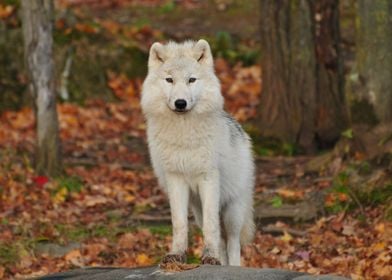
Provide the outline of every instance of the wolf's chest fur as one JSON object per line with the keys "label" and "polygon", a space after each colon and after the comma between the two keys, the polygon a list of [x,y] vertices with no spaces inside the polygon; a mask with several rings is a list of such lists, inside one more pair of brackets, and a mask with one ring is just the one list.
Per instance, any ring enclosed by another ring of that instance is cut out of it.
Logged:
{"label": "wolf's chest fur", "polygon": [[174,116],[178,118],[165,119],[152,123],[149,129],[149,140],[152,145],[154,151],[159,158],[163,167],[166,171],[178,173],[185,173],[191,175],[198,175],[212,168],[216,165],[216,161],[217,153],[215,144],[217,135],[216,124],[213,120],[200,120],[196,122],[179,116]]}

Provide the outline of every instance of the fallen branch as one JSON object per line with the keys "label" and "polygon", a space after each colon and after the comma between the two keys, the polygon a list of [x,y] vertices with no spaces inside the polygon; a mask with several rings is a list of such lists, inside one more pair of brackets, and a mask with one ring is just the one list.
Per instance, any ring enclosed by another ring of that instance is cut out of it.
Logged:
{"label": "fallen branch", "polygon": [[255,217],[260,220],[267,219],[287,218],[296,221],[307,221],[312,220],[317,218],[319,214],[323,212],[323,199],[321,196],[320,198],[316,197],[299,203],[293,204],[286,204],[279,207],[274,207],[271,205],[264,204],[260,205],[255,208]]}
{"label": "fallen branch", "polygon": [[123,169],[128,170],[144,170],[147,166],[143,164],[138,164],[123,162],[110,162],[112,163],[106,162],[101,162],[97,160],[93,159],[86,158],[84,159],[79,159],[69,158],[64,160],[65,164],[73,166],[80,166],[93,167],[103,165],[107,165],[118,166]]}
{"label": "fallen branch", "polygon": [[286,232],[293,236],[297,236],[302,237],[306,236],[307,234],[305,231],[297,230],[289,228],[280,227],[272,225],[267,225],[269,226],[262,227],[262,231],[266,233],[277,234],[283,234]]}
{"label": "fallen branch", "polygon": [[158,224],[156,223],[169,224],[171,223],[171,216],[156,216],[145,214],[138,214],[140,215],[135,215],[130,217],[131,223],[146,223],[146,224],[151,223]]}

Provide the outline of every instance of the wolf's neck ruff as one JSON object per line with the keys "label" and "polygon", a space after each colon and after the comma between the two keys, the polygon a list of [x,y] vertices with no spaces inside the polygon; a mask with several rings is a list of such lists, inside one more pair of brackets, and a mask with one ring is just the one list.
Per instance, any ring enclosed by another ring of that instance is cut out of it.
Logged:
{"label": "wolf's neck ruff", "polygon": [[177,172],[187,174],[187,176],[199,176],[201,173],[206,172],[216,164],[212,161],[212,157],[211,153],[214,149],[215,142],[217,138],[219,119],[211,116],[201,118],[196,115],[178,116],[170,112],[166,118],[152,119],[148,121],[148,137],[159,147],[161,160],[165,169],[171,172]]}

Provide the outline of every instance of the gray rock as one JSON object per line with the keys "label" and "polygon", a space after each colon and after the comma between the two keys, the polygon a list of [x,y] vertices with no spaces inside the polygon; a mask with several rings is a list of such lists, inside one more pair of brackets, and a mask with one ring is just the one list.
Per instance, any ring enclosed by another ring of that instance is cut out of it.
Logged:
{"label": "gray rock", "polygon": [[41,255],[47,255],[51,257],[62,257],[64,256],[71,251],[76,249],[80,249],[81,248],[81,244],[77,242],[72,242],[66,245],[60,245],[53,243],[39,243],[35,246],[34,251],[36,254]]}
{"label": "gray rock", "polygon": [[74,270],[67,272],[50,275],[38,278],[44,280],[117,280],[125,280],[130,279],[137,280],[148,279],[167,280],[171,279],[176,280],[186,279],[191,280],[202,280],[206,279],[215,280],[219,279],[262,280],[346,280],[349,278],[340,277],[331,275],[317,276],[313,276],[298,272],[278,269],[263,269],[223,266],[215,266],[205,265],[198,268],[181,272],[165,272],[160,270],[158,266],[131,269],[125,268],[87,268]]}
{"label": "gray rock", "polygon": [[314,276],[307,275],[299,277],[292,279],[295,280],[346,280],[349,279],[344,277],[333,275],[322,275]]}

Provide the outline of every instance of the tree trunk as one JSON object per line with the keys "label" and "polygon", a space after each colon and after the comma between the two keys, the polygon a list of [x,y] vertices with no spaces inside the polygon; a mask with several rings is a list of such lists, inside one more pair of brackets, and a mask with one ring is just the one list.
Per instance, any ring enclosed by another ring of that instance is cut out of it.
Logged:
{"label": "tree trunk", "polygon": [[262,136],[278,138],[283,141],[297,144],[307,152],[312,152],[319,148],[327,147],[334,144],[347,124],[347,118],[343,90],[342,66],[339,47],[339,32],[338,1],[332,0],[319,0],[315,1],[307,0],[261,0],[261,30],[263,89],[260,108],[260,124]]}
{"label": "tree trunk", "polygon": [[60,148],[56,102],[54,68],[52,54],[53,4],[53,0],[30,0],[28,1],[21,1],[22,13],[22,19],[24,39],[26,64],[27,64],[30,80],[30,85],[35,103],[35,107],[37,131],[37,146],[36,169],[39,174],[43,174],[51,176],[57,176],[61,171]]}
{"label": "tree trunk", "polygon": [[[371,114],[373,108],[373,114],[378,122],[387,123],[392,122],[392,54],[391,50],[392,42],[392,2],[387,0],[359,0],[358,6],[357,33],[357,57],[356,57],[358,76],[358,86],[352,96],[355,101],[364,104],[365,101],[369,106],[366,111],[362,109],[358,114],[365,115]],[[357,110],[362,108],[354,107]],[[354,119],[359,120],[359,117]]]}
{"label": "tree trunk", "polygon": [[340,136],[342,131],[346,129],[348,125],[348,112],[345,99],[343,63],[340,46],[339,6],[339,1],[335,0],[319,0],[314,2],[315,25],[316,27],[315,34],[316,66],[316,79],[317,87],[315,92],[316,98],[316,116],[315,120],[316,126],[316,138],[319,146],[330,146],[334,144]]}

